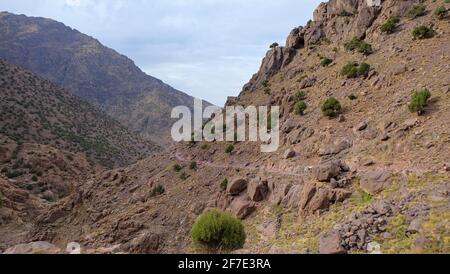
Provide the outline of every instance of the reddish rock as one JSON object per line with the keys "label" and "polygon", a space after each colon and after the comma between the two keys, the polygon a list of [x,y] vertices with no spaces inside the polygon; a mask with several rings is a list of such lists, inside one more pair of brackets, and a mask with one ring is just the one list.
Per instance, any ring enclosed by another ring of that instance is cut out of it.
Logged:
{"label": "reddish rock", "polygon": [[341,244],[342,240],[340,233],[336,230],[332,230],[321,237],[319,241],[319,250],[320,254],[344,254],[347,252],[346,251]]}
{"label": "reddish rock", "polygon": [[232,182],[228,184],[227,190],[227,194],[228,193],[232,195],[238,195],[247,189],[248,183],[247,179],[243,178],[237,178],[233,180],[232,181]]}
{"label": "reddish rock", "polygon": [[254,203],[246,196],[242,196],[240,197],[239,197],[234,200],[233,201],[230,206],[230,212],[236,217],[240,219],[244,219],[254,212],[256,208]]}
{"label": "reddish rock", "polygon": [[256,202],[260,202],[264,200],[266,198],[269,191],[267,181],[253,180],[249,183],[248,187],[247,192],[251,200],[252,200]]}

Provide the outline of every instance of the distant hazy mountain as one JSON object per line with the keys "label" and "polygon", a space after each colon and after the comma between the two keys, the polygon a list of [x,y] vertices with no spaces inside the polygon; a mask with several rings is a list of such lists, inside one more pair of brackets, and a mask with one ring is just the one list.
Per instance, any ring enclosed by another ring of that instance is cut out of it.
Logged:
{"label": "distant hazy mountain", "polygon": [[102,111],[81,100],[50,82],[7,62],[0,59],[0,135],[5,135],[19,143],[32,143],[49,145],[59,149],[75,152],[83,152],[92,160],[106,167],[122,166],[133,163],[159,149],[156,145],[132,133],[115,120]]}
{"label": "distant hazy mountain", "polygon": [[193,106],[193,98],[173,88],[159,80],[144,73],[130,59],[103,45],[95,39],[54,20],[30,17],[3,12],[0,15],[0,58],[28,69],[50,80],[89,102],[100,106],[110,115],[132,130],[158,141],[166,141],[171,126],[170,115],[171,109],[175,106],[182,105]]}

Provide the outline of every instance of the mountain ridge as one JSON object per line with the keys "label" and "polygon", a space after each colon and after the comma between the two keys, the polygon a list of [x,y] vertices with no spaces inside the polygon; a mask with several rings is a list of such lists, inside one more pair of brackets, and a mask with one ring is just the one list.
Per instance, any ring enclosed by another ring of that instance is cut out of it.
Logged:
{"label": "mountain ridge", "polygon": [[[181,105],[193,108],[193,97],[179,91],[160,80],[146,74],[130,59],[114,50],[103,45],[96,39],[86,35],[59,22],[49,19],[38,17],[28,17],[24,15],[16,15],[4,12],[0,17],[0,57],[30,70],[56,83],[70,91],[74,94],[100,107],[113,117],[132,130],[161,143],[167,143],[171,124],[170,113],[173,107]],[[42,54],[46,56],[45,61],[41,58]]]}

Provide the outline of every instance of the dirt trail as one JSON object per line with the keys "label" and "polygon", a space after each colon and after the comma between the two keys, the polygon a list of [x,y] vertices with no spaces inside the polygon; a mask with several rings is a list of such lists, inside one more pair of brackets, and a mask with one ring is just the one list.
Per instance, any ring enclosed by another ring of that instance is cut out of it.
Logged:
{"label": "dirt trail", "polygon": [[[241,164],[230,164],[224,165],[213,163],[206,161],[197,161],[198,166],[199,165],[203,165],[209,167],[221,169],[230,169],[228,168],[246,170],[254,172],[259,172],[261,171],[266,172],[272,174],[284,176],[303,177],[305,176],[304,172],[292,172],[269,168],[255,167],[250,166]],[[192,161],[192,158],[187,158],[182,155],[178,150],[175,154],[176,159],[181,162],[188,162]]]}

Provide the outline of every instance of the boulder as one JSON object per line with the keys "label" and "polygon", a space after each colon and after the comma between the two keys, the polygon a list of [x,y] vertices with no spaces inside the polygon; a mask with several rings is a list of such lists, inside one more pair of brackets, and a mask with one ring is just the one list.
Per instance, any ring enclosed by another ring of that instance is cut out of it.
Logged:
{"label": "boulder", "polygon": [[125,245],[125,250],[126,250],[131,253],[136,254],[153,254],[157,253],[161,242],[162,242],[162,237],[158,233],[150,232],[145,232],[135,238]]}
{"label": "boulder", "polygon": [[354,128],[358,131],[362,131],[366,129],[367,129],[368,125],[368,123],[366,122],[362,122],[360,123]]}
{"label": "boulder", "polygon": [[378,170],[367,172],[361,175],[361,187],[368,193],[373,195],[378,193],[385,189],[392,175],[390,171],[385,169],[382,169]]}
{"label": "boulder", "polygon": [[354,145],[353,144],[350,140],[346,139],[342,139],[342,140],[337,141],[332,144],[329,144],[323,147],[319,150],[319,156],[337,155],[338,154],[343,151],[352,147]]}
{"label": "boulder", "polygon": [[341,244],[342,240],[340,233],[336,230],[331,230],[333,231],[328,232],[323,235],[322,236],[319,241],[319,253],[322,254],[344,254],[347,252]]}
{"label": "boulder", "polygon": [[238,195],[247,189],[248,183],[247,179],[243,178],[237,178],[233,180],[229,183],[227,189],[227,193],[231,194],[232,195]]}
{"label": "boulder", "polygon": [[234,199],[230,206],[230,212],[236,217],[240,219],[244,219],[254,212],[256,208],[254,202],[251,201],[248,196],[241,196],[235,199]]}
{"label": "boulder", "polygon": [[285,158],[283,159],[290,159],[296,156],[296,152],[295,151],[291,149],[287,149],[285,152],[283,157]]}
{"label": "boulder", "polygon": [[407,232],[408,232],[412,234],[419,233],[421,228],[422,224],[423,223],[421,218],[415,218],[410,224],[407,230]]}
{"label": "boulder", "polygon": [[385,200],[379,200],[372,204],[371,208],[378,214],[383,215],[385,215],[391,212],[392,208]]}
{"label": "boulder", "polygon": [[268,184],[268,182],[255,179],[253,181],[252,179],[248,185],[248,187],[247,192],[251,200],[255,202],[260,202],[266,199],[267,196],[269,191]]}
{"label": "boulder", "polygon": [[332,178],[336,178],[341,172],[341,165],[340,161],[330,161],[332,162],[325,163],[320,165],[313,168],[313,173],[314,179],[320,182],[329,182]]}
{"label": "boulder", "polygon": [[61,254],[62,250],[56,246],[50,243],[42,241],[38,241],[40,242],[34,242],[26,244],[21,244],[7,249],[4,253],[5,254]]}

